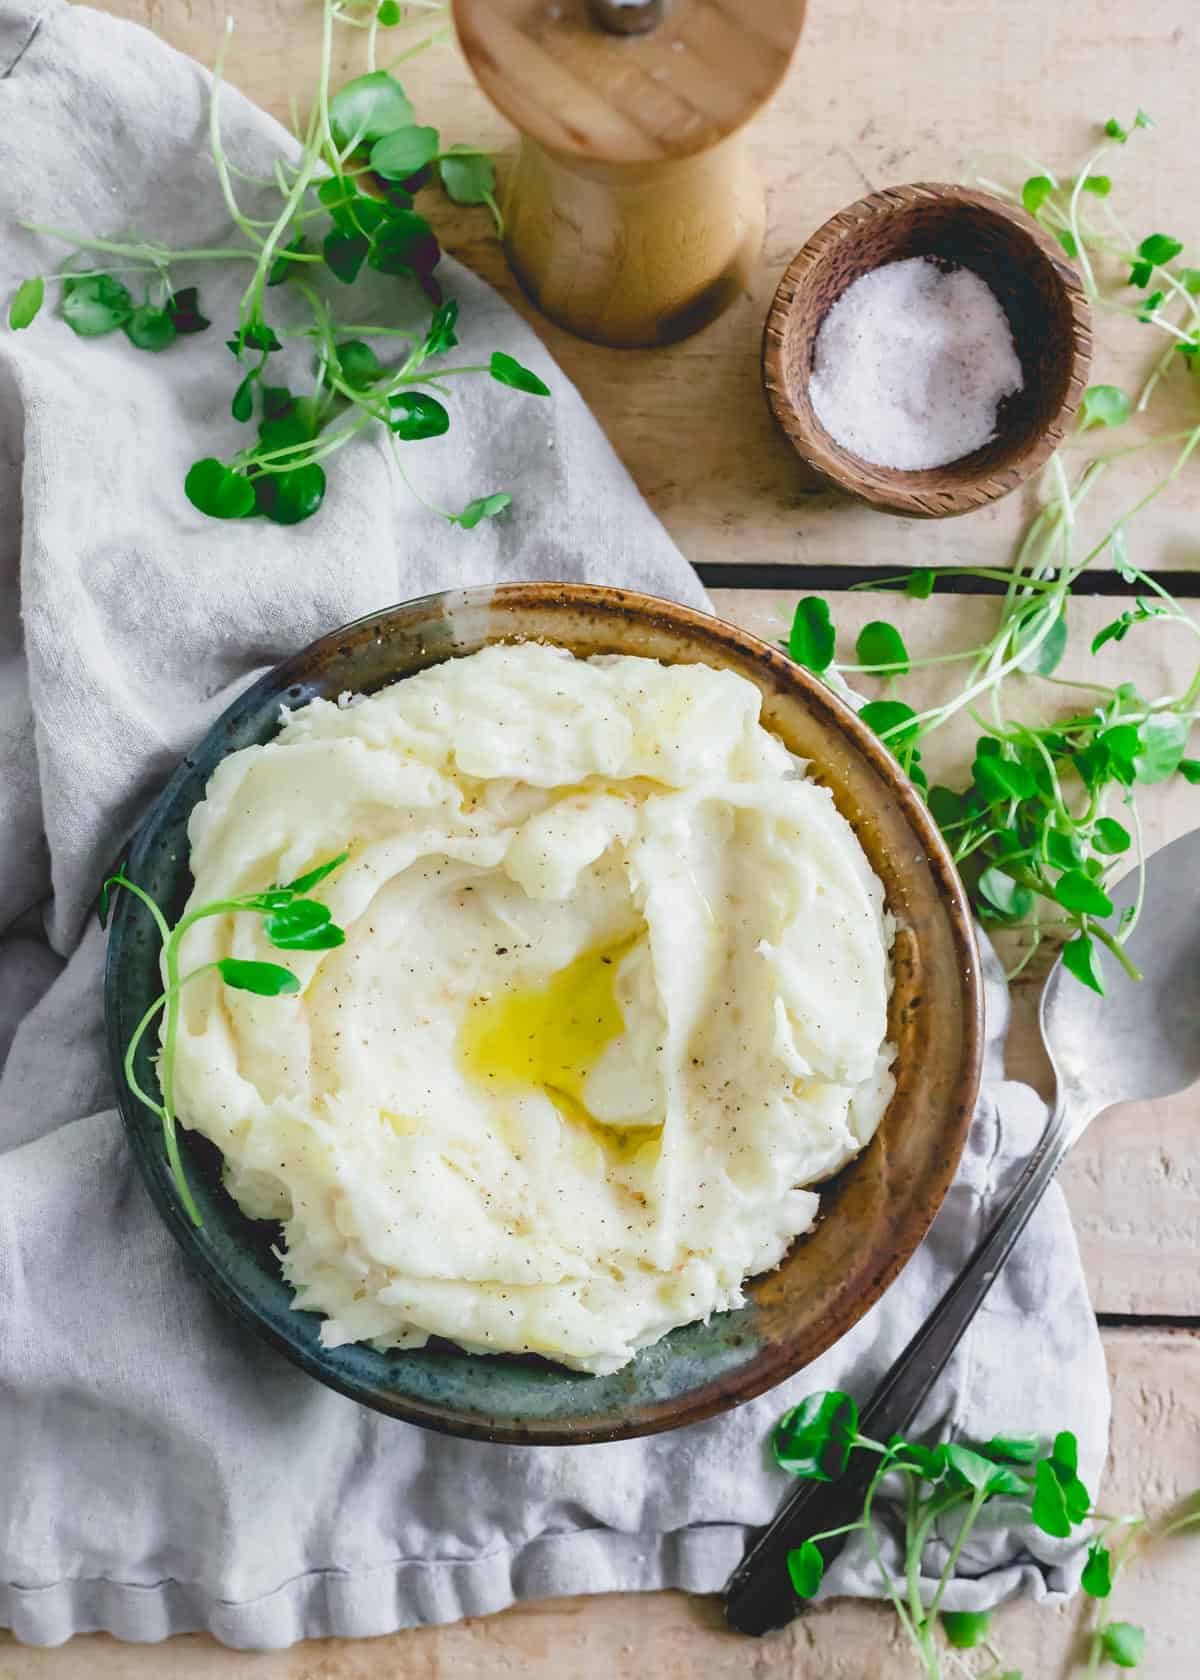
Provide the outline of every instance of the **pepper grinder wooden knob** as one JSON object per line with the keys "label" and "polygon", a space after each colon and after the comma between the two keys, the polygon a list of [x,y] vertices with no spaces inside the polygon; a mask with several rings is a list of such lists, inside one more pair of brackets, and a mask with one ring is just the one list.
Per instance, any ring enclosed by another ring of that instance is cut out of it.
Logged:
{"label": "pepper grinder wooden knob", "polygon": [[453,16],[464,55],[486,94],[522,135],[503,198],[506,251],[515,274],[541,310],[574,334],[613,346],[650,346],[684,338],[716,317],[746,286],[761,249],[765,220],[763,188],[745,152],[741,129],[770,96],[786,72],[802,27],[806,0],[453,0]]}

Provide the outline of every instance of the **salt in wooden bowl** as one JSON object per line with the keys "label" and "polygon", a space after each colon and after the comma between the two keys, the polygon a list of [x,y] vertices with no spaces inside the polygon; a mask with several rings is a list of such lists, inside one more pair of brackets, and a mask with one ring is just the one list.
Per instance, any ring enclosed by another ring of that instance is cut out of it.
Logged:
{"label": "salt in wooden bowl", "polygon": [[[1087,379],[1092,345],[1090,309],[1078,277],[1056,240],[1030,216],[992,196],[953,185],[916,183],[871,194],[839,212],[815,232],[790,263],[777,290],[765,325],[762,356],[764,385],[773,414],[803,461],[836,486],[882,510],[912,517],[956,516],[997,500],[1025,481],[1048,460],[1069,431]],[[995,437],[981,448],[945,465],[913,472],[871,464],[836,442],[815,416],[809,392],[816,337],[825,316],[850,285],[880,266],[919,256],[976,272],[992,290],[1007,316],[1022,371],[1024,389],[1000,403]]]}

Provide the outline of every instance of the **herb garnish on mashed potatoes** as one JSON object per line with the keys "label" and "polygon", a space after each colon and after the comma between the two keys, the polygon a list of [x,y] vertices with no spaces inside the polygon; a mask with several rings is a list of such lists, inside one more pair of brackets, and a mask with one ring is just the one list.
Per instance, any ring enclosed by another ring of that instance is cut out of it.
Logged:
{"label": "herb garnish on mashed potatoes", "polygon": [[[523,643],[449,660],[345,707],[319,700],[290,715],[272,743],[231,754],[215,772],[189,826],[195,904],[261,890],[336,852],[350,856],[319,890],[347,938],[337,949],[290,954],[302,990],[294,997],[258,998],[203,974],[183,994],[174,1075],[178,1115],[224,1152],[228,1188],[248,1215],[284,1222],[283,1267],[300,1306],[324,1314],[323,1340],[415,1348],[436,1334],[475,1351],[537,1353],[586,1371],[612,1372],[672,1328],[741,1304],[744,1280],[774,1266],[817,1214],[815,1184],[845,1164],[873,1135],[893,1090],[887,1029],[891,930],[879,881],[830,796],[759,722],[759,690],[732,672],[617,655],[583,661],[556,647]],[[258,918],[213,915],[188,931],[189,963],[270,955]]]}

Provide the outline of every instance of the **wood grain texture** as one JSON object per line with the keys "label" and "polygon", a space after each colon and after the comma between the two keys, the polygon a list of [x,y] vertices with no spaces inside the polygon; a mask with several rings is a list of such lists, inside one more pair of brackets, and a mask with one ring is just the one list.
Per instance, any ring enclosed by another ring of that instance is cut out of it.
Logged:
{"label": "wood grain texture", "polygon": [[[771,410],[803,462],[836,487],[885,512],[916,518],[938,518],[974,512],[1010,493],[1041,468],[1069,433],[1086,381],[1092,353],[1091,310],[1078,278],[1055,240],[1022,210],[955,184],[912,183],[861,198],[825,223],[789,264],[770,307],[763,338],[763,378]],[[1000,404],[993,441],[961,458],[936,468],[910,472],[868,463],[834,440],[815,415],[809,391],[815,341],[828,312],[848,288],[880,266],[921,257],[967,269],[984,280],[1005,311],[1021,365],[1024,389]]]}
{"label": "wood grain texture", "polygon": [[[277,1653],[235,1653],[200,1635],[134,1648],[103,1637],[81,1638],[55,1650],[22,1649],[0,1633],[0,1680],[698,1680],[914,1680],[915,1669],[890,1611],[879,1605],[841,1601],[825,1605],[760,1643],[747,1641],[725,1629],[717,1601],[667,1593],[546,1601],[519,1606],[499,1616],[357,1642],[317,1641]],[[1200,1337],[1186,1333],[1115,1331],[1104,1336],[1114,1398],[1112,1445],[1103,1491],[1112,1510],[1163,1512],[1200,1484]],[[1114,1601],[1118,1618],[1144,1623],[1150,1636],[1143,1680],[1196,1680],[1196,1648],[1190,1609],[1200,1557],[1200,1537],[1171,1539],[1158,1545],[1119,1582]],[[1080,1603],[1037,1609],[1019,1602],[996,1614],[996,1641],[1006,1660],[1033,1680],[1080,1680],[1070,1661],[1081,1649]]]}
{"label": "wood grain texture", "polygon": [[622,36],[598,26],[588,0],[453,0],[452,10],[461,47],[484,92],[516,128],[561,156],[611,163],[645,163],[705,151],[742,126],[765,104],[785,74],[803,23],[806,0],[671,0],[650,32]]}
{"label": "wood grain texture", "polygon": [[[868,0],[825,0],[813,6],[788,77],[746,131],[750,154],[767,188],[767,232],[762,261],[746,291],[705,331],[670,349],[614,352],[571,337],[536,314],[512,276],[485,210],[456,209],[431,193],[432,212],[448,248],[491,281],[528,317],[592,407],[639,484],[689,558],[697,562],[995,564],[1009,553],[1035,493],[1029,489],[951,524],[878,518],[873,511],[816,485],[772,421],[762,391],[759,356],[763,323],[782,270],[811,233],[844,204],[900,180],[966,180],[975,162],[989,178],[1020,179],[1031,164],[995,153],[1018,150],[1057,170],[1069,170],[1087,156],[1103,119],[1146,106],[1157,123],[1099,165],[1114,177],[1112,204],[1136,235],[1166,230],[1187,241],[1194,259],[1200,238],[1189,138],[1194,120],[1194,60],[1200,17],[1191,0],[1139,0],[1138,6],[1078,8],[1018,0],[1004,6],[963,5],[961,0],[892,0],[884,17]],[[170,42],[210,63],[228,10],[237,22],[227,61],[230,79],[285,121],[289,94],[302,100],[315,79],[318,33],[313,0],[97,0],[102,7],[148,24]],[[449,140],[479,143],[512,158],[511,132],[452,47],[412,59],[400,69],[422,121],[438,125]],[[1137,560],[1156,567],[1194,568],[1200,546],[1200,462],[1130,533]],[[1107,316],[1098,328],[1092,379],[1134,387],[1156,348],[1145,327]],[[1093,497],[1085,526],[1098,531],[1152,485],[1169,456],[1155,450],[1124,465]],[[1164,423],[1178,424],[1195,403],[1181,366],[1165,399]],[[349,75],[361,67],[362,34],[346,30],[337,37],[337,70]]]}

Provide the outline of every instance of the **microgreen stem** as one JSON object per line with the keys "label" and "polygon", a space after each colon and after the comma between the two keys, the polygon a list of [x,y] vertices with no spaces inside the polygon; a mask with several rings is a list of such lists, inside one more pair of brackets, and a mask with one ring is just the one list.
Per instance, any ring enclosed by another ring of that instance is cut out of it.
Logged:
{"label": "microgreen stem", "polygon": [[929,1618],[934,1617],[938,1611],[966,1541],[988,1496],[986,1490],[978,1489],[974,1491],[948,1556],[929,1607]]}

